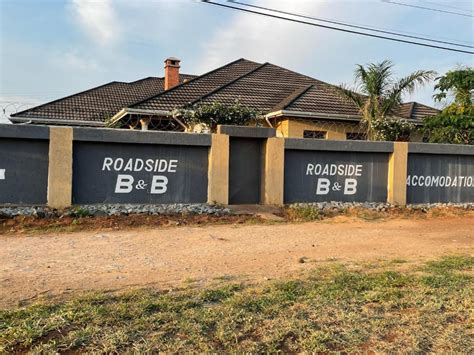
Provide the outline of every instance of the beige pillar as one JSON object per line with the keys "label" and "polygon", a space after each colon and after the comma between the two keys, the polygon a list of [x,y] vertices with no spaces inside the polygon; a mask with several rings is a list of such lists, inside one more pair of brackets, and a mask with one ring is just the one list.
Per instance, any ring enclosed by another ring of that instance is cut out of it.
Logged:
{"label": "beige pillar", "polygon": [[73,129],[69,127],[50,127],[49,154],[48,187],[48,206],[59,209],[71,206],[72,196],[72,175],[73,143]]}
{"label": "beige pillar", "polygon": [[388,180],[388,202],[397,205],[402,206],[406,206],[406,193],[407,189],[406,185],[408,157],[408,142],[394,142],[394,150],[389,159]]}
{"label": "beige pillar", "polygon": [[283,205],[284,201],[284,138],[268,138],[265,145],[264,168],[262,190],[262,203],[268,205]]}
{"label": "beige pillar", "polygon": [[149,126],[150,120],[150,118],[142,118],[141,120],[140,118],[141,130],[143,131],[147,131]]}
{"label": "beige pillar", "polygon": [[212,134],[212,144],[210,149],[209,158],[208,183],[208,203],[214,203],[226,205],[228,204],[229,185],[229,136],[224,134]]}
{"label": "beige pillar", "polygon": [[333,131],[329,130],[328,132],[327,130],[327,139],[330,140],[346,140],[346,133],[344,132]]}

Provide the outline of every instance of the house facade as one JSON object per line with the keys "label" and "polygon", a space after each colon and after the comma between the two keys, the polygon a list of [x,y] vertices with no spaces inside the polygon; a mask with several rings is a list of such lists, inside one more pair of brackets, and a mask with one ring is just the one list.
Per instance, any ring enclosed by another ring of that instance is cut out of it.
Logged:
{"label": "house facade", "polygon": [[[296,72],[268,63],[259,63],[244,59],[239,59],[199,76],[180,73],[180,60],[176,58],[165,59],[164,77],[150,77],[128,83],[122,82],[113,82],[11,115],[11,122],[16,123],[25,123],[95,127],[116,126],[124,128],[187,131],[191,129],[171,115],[174,109],[189,107],[198,103],[219,102],[223,104],[232,104],[237,100],[261,113],[256,124],[277,128],[277,135],[284,137],[340,140],[351,139],[359,140],[365,137],[360,125],[361,116],[357,107],[349,100],[342,97],[335,86]],[[404,119],[417,125],[423,125],[423,118],[437,114],[438,110],[416,102],[402,103],[392,117],[396,119]],[[419,141],[422,137],[413,136],[410,140]]]}

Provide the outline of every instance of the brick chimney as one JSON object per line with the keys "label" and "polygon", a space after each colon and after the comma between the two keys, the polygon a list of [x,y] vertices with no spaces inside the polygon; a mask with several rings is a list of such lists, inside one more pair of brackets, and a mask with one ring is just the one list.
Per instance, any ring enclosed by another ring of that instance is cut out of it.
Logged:
{"label": "brick chimney", "polygon": [[165,65],[164,67],[165,71],[165,76],[164,89],[167,90],[179,84],[179,77],[180,59],[172,57],[171,57],[169,58],[168,58],[164,61]]}

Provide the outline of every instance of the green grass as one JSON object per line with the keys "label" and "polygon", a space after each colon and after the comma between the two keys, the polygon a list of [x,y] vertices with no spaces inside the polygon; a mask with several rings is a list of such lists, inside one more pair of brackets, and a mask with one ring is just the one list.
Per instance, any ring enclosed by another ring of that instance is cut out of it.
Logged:
{"label": "green grass", "polygon": [[309,351],[314,352],[392,352],[415,353],[473,353],[471,311],[473,307],[473,278],[471,274],[474,258],[469,256],[451,256],[426,263],[420,268],[402,272],[395,270],[399,262],[381,263],[379,267],[350,267],[338,263],[322,266],[299,278],[288,280],[268,281],[254,285],[239,283],[232,279],[216,279],[216,284],[203,288],[189,288],[164,292],[146,289],[117,294],[93,293],[71,296],[68,300],[37,303],[21,308],[0,311],[0,352],[95,352],[106,353],[110,352],[191,351],[222,352],[226,351],[281,352]]}

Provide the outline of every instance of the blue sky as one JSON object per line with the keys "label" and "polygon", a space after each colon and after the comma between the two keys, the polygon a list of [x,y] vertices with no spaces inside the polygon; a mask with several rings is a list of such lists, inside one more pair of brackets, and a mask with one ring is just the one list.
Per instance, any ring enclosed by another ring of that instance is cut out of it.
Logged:
{"label": "blue sky", "polygon": [[[395,63],[396,75],[401,76],[418,69],[430,69],[443,73],[459,64],[473,65],[473,55],[456,53],[373,39],[222,9],[192,0],[70,0],[0,0],[0,106],[6,102],[16,102],[26,106],[41,103],[112,81],[132,81],[148,76],[163,76],[163,59],[170,56],[179,57],[182,61],[181,71],[185,73],[200,74],[241,57],[260,62],[267,61],[334,84],[352,83],[354,65],[390,59]],[[344,0],[308,1],[248,0],[253,3],[298,13],[382,28],[470,42],[474,41],[473,18],[394,5],[377,0],[367,1]],[[472,1],[419,1],[399,0],[401,2],[455,11],[447,6],[462,8],[470,14],[473,10]],[[432,105],[432,85],[404,98]]]}

